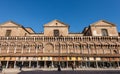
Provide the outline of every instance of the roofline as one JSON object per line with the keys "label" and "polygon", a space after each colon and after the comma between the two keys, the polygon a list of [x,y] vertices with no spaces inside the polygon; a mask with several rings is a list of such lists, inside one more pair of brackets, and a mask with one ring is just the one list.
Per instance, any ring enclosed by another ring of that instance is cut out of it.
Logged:
{"label": "roofline", "polygon": [[100,20],[96,22],[95,22],[89,25],[92,26],[93,26],[97,23],[102,21],[112,25],[115,26],[116,26],[116,25],[112,23],[105,20]]}
{"label": "roofline", "polygon": [[45,24],[44,25],[45,28],[47,24],[52,22],[55,21],[59,22],[59,23],[63,24],[67,27],[69,27],[69,25],[62,22],[56,19],[52,21]]}

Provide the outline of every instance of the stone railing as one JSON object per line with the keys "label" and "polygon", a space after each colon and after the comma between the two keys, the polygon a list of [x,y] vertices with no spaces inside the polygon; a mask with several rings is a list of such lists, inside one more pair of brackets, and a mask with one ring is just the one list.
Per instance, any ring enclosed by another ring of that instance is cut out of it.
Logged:
{"label": "stone railing", "polygon": [[120,41],[120,37],[118,36],[74,36],[70,37],[72,36],[59,37],[45,36],[23,36],[25,37],[21,36],[14,36],[6,37],[0,36],[0,41],[12,41],[10,40],[15,41],[43,41],[48,42],[61,41],[84,41],[82,42],[87,41]]}

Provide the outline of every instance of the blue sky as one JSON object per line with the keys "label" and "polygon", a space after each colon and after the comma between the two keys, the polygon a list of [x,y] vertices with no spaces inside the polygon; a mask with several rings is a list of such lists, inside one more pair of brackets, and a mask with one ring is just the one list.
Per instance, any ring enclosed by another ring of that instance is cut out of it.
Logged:
{"label": "blue sky", "polygon": [[7,21],[11,20],[15,22],[24,26],[25,27],[31,27],[35,32],[40,33],[38,32],[43,32],[43,25],[55,19],[57,19],[69,25],[70,25],[70,27],[69,31],[72,32],[82,32],[83,28],[89,26],[90,24],[102,19],[113,23],[117,25],[117,28],[119,32],[120,30],[120,0],[0,0],[0,23],[3,23]]}

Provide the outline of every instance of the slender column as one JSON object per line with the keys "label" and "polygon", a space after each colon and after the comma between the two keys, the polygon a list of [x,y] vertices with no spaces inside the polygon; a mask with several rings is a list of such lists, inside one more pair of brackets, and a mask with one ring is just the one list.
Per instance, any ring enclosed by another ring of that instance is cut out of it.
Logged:
{"label": "slender column", "polygon": [[[22,61],[22,65],[24,64],[24,61]],[[22,67],[23,67],[24,66],[22,66]]]}
{"label": "slender column", "polygon": [[7,61],[6,66],[7,69],[8,67],[8,65],[9,61]]}
{"label": "slender column", "polygon": [[16,61],[14,61],[14,68],[16,68]]}
{"label": "slender column", "polygon": [[85,65],[87,69],[88,67],[87,62],[89,61],[85,61]]}
{"label": "slender column", "polygon": [[38,63],[38,59],[37,62],[37,69],[39,67]]}
{"label": "slender column", "polygon": [[103,69],[104,67],[104,60],[103,62]]}
{"label": "slender column", "polygon": [[31,68],[31,61],[29,61],[29,68]]}
{"label": "slender column", "polygon": [[35,41],[35,36],[34,38],[34,43]]}
{"label": "slender column", "polygon": [[81,62],[80,67],[83,68],[82,61]]}
{"label": "slender column", "polygon": [[18,47],[15,47],[14,52],[15,54],[16,52],[16,48]]}
{"label": "slender column", "polygon": [[25,43],[26,41],[26,36],[25,38]]}
{"label": "slender column", "polygon": [[87,63],[87,68],[91,67],[90,66],[90,61],[87,61],[88,65]]}
{"label": "slender column", "polygon": [[64,40],[65,42],[65,38],[64,36]]}
{"label": "slender column", "polygon": [[52,62],[51,67],[54,68],[53,61],[52,60],[51,64]]}
{"label": "slender column", "polygon": [[111,60],[110,62],[109,60],[110,66],[111,69],[112,67]]}
{"label": "slender column", "polygon": [[96,66],[98,69],[98,62],[96,60]]}
{"label": "slender column", "polygon": [[68,60],[67,62],[67,69],[68,67]]}
{"label": "slender column", "polygon": [[117,61],[118,69],[119,67],[119,61]]}
{"label": "slender column", "polygon": [[44,68],[46,68],[46,61],[44,61]]}
{"label": "slender column", "polygon": [[29,52],[30,54],[31,47],[29,47]]}
{"label": "slender column", "polygon": [[74,62],[74,66],[76,66],[75,60]]}

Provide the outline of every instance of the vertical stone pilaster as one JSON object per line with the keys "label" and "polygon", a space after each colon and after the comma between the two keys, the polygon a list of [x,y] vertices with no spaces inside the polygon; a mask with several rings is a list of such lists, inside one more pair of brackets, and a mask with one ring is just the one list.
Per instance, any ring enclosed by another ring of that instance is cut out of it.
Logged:
{"label": "vertical stone pilaster", "polygon": [[8,45],[7,53],[9,53],[9,47]]}

